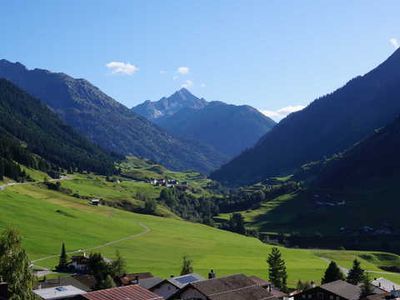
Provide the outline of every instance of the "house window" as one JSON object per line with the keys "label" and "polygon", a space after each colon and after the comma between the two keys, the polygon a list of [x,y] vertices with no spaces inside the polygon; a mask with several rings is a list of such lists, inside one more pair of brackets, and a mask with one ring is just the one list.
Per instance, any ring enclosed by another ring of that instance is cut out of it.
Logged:
{"label": "house window", "polygon": [[305,299],[306,297],[305,293],[304,295],[303,293],[302,298]]}
{"label": "house window", "polygon": [[336,300],[340,300],[340,297],[338,296],[336,296]]}
{"label": "house window", "polygon": [[308,296],[308,299],[311,299],[312,297],[312,295],[310,293]]}
{"label": "house window", "polygon": [[329,297],[330,300],[333,300],[334,298],[333,294],[332,296],[331,294]]}
{"label": "house window", "polygon": [[317,296],[318,300],[323,300],[324,298],[324,294],[320,292],[317,294]]}

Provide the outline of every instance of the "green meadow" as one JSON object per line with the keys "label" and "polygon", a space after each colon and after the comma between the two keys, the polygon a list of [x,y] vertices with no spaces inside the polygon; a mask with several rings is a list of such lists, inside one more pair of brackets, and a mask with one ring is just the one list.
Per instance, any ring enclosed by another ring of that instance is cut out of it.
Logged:
{"label": "green meadow", "polygon": [[[173,218],[166,218],[137,214],[106,206],[96,207],[89,205],[87,201],[49,190],[38,184],[25,184],[9,187],[0,193],[0,225],[3,229],[8,226],[16,227],[22,234],[24,246],[35,265],[51,268],[56,264],[61,243],[65,242],[68,251],[100,251],[107,257],[112,259],[118,249],[127,262],[128,270],[134,272],[149,271],[159,276],[165,277],[179,273],[182,258],[185,254],[193,259],[195,271],[205,276],[212,267],[220,275],[239,273],[253,274],[266,279],[267,273],[266,257],[272,246],[265,244],[254,238],[247,237],[199,224],[192,223]],[[383,272],[378,266],[388,264],[400,265],[400,259],[398,255],[355,251],[338,251],[280,248],[287,263],[290,285],[294,286],[299,279],[319,281],[329,259],[335,259],[342,267],[349,267],[354,258],[360,259],[364,267],[372,272],[372,277],[382,276],[400,283],[400,274]],[[62,184],[71,188],[80,185],[73,180],[64,180]],[[119,189],[112,186],[101,190],[111,194]],[[81,191],[92,192],[83,183]],[[83,180],[80,176],[76,180]]]}

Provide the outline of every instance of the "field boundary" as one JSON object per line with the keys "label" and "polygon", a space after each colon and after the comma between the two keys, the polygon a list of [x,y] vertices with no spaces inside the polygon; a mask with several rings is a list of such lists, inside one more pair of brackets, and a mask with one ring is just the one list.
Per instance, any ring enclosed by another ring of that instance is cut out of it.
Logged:
{"label": "field boundary", "polygon": [[[73,254],[96,250],[100,249],[128,240],[140,237],[149,233],[151,230],[148,226],[142,223],[138,223],[144,230],[141,232],[122,238],[115,240],[99,245],[83,249],[73,250],[75,251],[67,251],[67,254]],[[59,255],[51,255],[49,256],[43,257],[38,259],[32,260],[31,263],[34,264],[41,261],[47,260],[53,258],[59,257]]]}

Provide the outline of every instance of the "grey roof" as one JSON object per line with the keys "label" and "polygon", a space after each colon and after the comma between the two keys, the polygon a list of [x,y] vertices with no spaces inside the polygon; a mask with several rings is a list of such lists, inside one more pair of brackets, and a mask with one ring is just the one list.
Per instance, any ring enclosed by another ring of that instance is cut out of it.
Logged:
{"label": "grey roof", "polygon": [[242,274],[238,274],[229,276],[191,283],[190,286],[194,288],[211,300],[254,300],[277,299],[265,289],[261,287],[253,281],[248,277]]}
{"label": "grey roof", "polygon": [[393,290],[400,290],[400,285],[397,284],[393,282],[382,277],[375,279],[372,281],[371,282],[372,285],[381,289],[387,292],[391,292]]}
{"label": "grey roof", "polygon": [[335,294],[343,298],[351,300],[358,300],[360,296],[361,292],[361,288],[359,286],[353,285],[344,281],[340,280],[339,280],[332,282],[321,285],[320,288],[326,290]]}
{"label": "grey roof", "polygon": [[68,277],[62,277],[51,279],[47,279],[46,281],[38,282],[36,288],[42,288],[42,289],[55,287],[62,286],[69,286],[67,285],[73,286],[81,290],[87,291],[91,291],[91,288],[80,281],[70,276],[66,276]]}
{"label": "grey roof", "polygon": [[142,287],[146,289],[150,289],[163,281],[164,280],[158,277],[149,277],[151,278],[140,279],[138,284]]}
{"label": "grey roof", "polygon": [[33,292],[37,295],[43,299],[48,300],[62,299],[71,298],[75,296],[85,294],[86,292],[75,287],[69,285],[67,286],[61,286],[49,288],[41,289],[34,290]]}

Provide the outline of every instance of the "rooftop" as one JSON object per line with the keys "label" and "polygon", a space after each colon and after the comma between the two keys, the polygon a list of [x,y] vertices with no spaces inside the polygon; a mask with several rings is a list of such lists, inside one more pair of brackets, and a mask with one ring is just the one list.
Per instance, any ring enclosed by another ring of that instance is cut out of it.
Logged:
{"label": "rooftop", "polygon": [[193,283],[190,285],[211,300],[256,300],[277,299],[265,289],[261,287],[253,281],[248,277],[242,274],[239,274],[230,276],[212,279]]}
{"label": "rooftop", "polygon": [[179,288],[181,288],[185,286],[190,283],[198,282],[199,281],[203,281],[204,279],[203,277],[197,274],[193,273],[189,274],[188,274],[171,278],[168,279],[168,281],[174,285]]}
{"label": "rooftop", "polygon": [[328,291],[333,293],[346,299],[353,300],[358,300],[360,296],[361,292],[361,288],[341,280],[337,280],[337,281],[332,282],[321,285],[320,288],[321,288]]}
{"label": "rooftop", "polygon": [[372,281],[371,282],[372,285],[381,289],[387,292],[391,292],[393,290],[400,290],[400,285],[397,284],[391,281],[381,277],[376,279],[375,279]]}
{"label": "rooftop", "polygon": [[49,300],[56,299],[63,299],[67,298],[72,297],[86,293],[84,290],[82,290],[70,285],[65,285],[67,286],[62,286],[47,288],[34,290],[33,292],[37,295],[46,300],[49,299]]}
{"label": "rooftop", "polygon": [[111,300],[109,299],[118,300],[163,300],[163,298],[151,292],[146,289],[141,287],[138,285],[128,285],[130,286],[119,287],[96,291],[87,293],[82,295],[83,299],[94,300]]}

